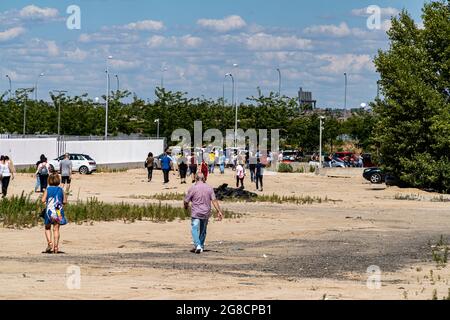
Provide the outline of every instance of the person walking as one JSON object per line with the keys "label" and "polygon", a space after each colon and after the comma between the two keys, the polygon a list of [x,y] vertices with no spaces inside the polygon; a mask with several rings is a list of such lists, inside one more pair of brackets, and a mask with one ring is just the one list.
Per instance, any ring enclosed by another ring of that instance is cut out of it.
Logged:
{"label": "person walking", "polygon": [[[40,180],[39,173],[37,173],[36,176],[35,193],[40,192]],[[36,170],[37,170],[39,166],[46,158],[44,154],[42,154],[39,161],[37,161],[36,166]]]}
{"label": "person walking", "polygon": [[256,173],[256,167],[257,161],[256,163],[256,158],[252,156],[253,157],[249,157],[249,168],[251,180],[252,183],[254,183],[256,179],[255,177]]}
{"label": "person walking", "polygon": [[207,164],[205,160],[206,159],[203,159],[201,165],[201,170],[200,170],[204,177],[205,181],[206,182],[208,178],[209,169]]}
{"label": "person walking", "polygon": [[188,169],[187,160],[185,157],[182,157],[178,166],[179,170],[180,177],[181,181],[181,184],[186,184],[186,178]]}
{"label": "person walking", "polygon": [[209,167],[209,172],[210,174],[214,174],[215,165],[216,163],[216,158],[214,150],[209,153],[209,163],[208,161]]}
{"label": "person walking", "polygon": [[65,190],[66,194],[69,194],[70,190],[71,180],[73,168],[72,160],[71,162],[70,158],[70,154],[66,153],[63,160],[60,162],[61,182],[61,187]]}
{"label": "person walking", "polygon": [[257,162],[255,169],[255,173],[256,189],[259,190],[259,184],[261,187],[260,191],[262,192],[263,190],[263,185],[264,167],[265,167],[263,163],[261,163],[260,157],[259,159],[258,157]]}
{"label": "person walking", "polygon": [[8,156],[1,156],[0,159],[0,172],[1,180],[2,194],[2,198],[5,198],[7,195],[8,188],[11,180],[14,180],[15,169],[13,163]]}
{"label": "person walking", "polygon": [[220,222],[223,218],[223,214],[218,201],[216,198],[213,188],[206,183],[206,180],[202,173],[196,176],[196,184],[191,187],[184,200],[184,206],[186,210],[189,210],[189,206],[191,203],[191,231],[194,247],[191,251],[193,253],[200,254],[204,252],[207,233],[207,227],[211,215],[212,203],[218,214],[218,219]]}
{"label": "person walking", "polygon": [[36,174],[39,174],[40,184],[40,192],[44,192],[47,188],[48,183],[48,179],[50,170],[50,166],[48,163],[46,158],[44,158],[44,161],[40,163],[36,172]]}
{"label": "person walking", "polygon": [[148,182],[150,182],[152,181],[152,177],[154,168],[154,158],[153,153],[150,152],[145,162],[145,167],[147,168],[148,178]]}
{"label": "person walking", "polygon": [[[45,236],[48,244],[45,253],[59,253],[60,226],[68,224],[67,223],[64,212],[64,206],[67,202],[67,196],[64,191],[60,186],[61,182],[59,175],[53,172],[48,178],[48,181],[50,185],[45,191],[42,197],[42,203],[44,203],[46,207],[44,213]],[[52,232],[51,228],[53,224],[53,241],[52,238]]]}
{"label": "person walking", "polygon": [[239,163],[236,168],[236,188],[239,188],[239,184],[241,184],[241,188],[244,189],[245,167],[244,169],[244,166],[240,163]]}
{"label": "person walking", "polygon": [[226,158],[224,153],[221,153],[218,158],[219,165],[220,169],[220,173],[223,175],[225,172],[225,166]]}
{"label": "person walking", "polygon": [[171,157],[169,156],[169,152],[167,149],[166,152],[162,159],[161,160],[161,168],[163,172],[164,180],[164,184],[168,184],[169,182],[169,174],[172,168],[173,164]]}
{"label": "person walking", "polygon": [[190,174],[192,177],[192,183],[195,183],[195,178],[197,174],[198,166],[198,160],[197,155],[193,152],[191,155],[189,168],[190,170]]}

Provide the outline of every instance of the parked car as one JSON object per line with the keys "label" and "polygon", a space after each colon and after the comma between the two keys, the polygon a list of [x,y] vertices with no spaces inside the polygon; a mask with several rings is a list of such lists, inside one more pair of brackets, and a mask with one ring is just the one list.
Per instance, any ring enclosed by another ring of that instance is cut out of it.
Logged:
{"label": "parked car", "polygon": [[345,161],[345,158],[348,157],[351,159],[354,159],[355,157],[354,153],[350,152],[337,152],[334,154],[334,158],[336,158],[342,161]]}
{"label": "parked car", "polygon": [[302,155],[301,152],[297,151],[287,150],[282,152],[283,157],[283,161],[288,162],[298,162],[302,159]]}
{"label": "parked car", "polygon": [[[97,169],[96,161],[89,156],[84,154],[69,154],[69,158],[72,162],[72,170],[81,174],[90,174],[96,171]],[[64,160],[65,154],[56,159],[48,161],[50,168],[54,171],[60,172],[60,161]]]}
{"label": "parked car", "polygon": [[386,179],[386,175],[384,171],[382,169],[375,167],[371,168],[369,168],[364,170],[363,175],[364,178],[369,181],[373,184],[380,184],[384,183]]}

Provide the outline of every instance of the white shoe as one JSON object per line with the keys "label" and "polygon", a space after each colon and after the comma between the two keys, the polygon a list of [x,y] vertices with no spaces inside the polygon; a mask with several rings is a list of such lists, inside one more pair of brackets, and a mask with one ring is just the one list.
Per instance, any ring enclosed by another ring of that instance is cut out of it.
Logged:
{"label": "white shoe", "polygon": [[203,252],[203,248],[201,246],[197,246],[195,253],[198,254],[204,253]]}

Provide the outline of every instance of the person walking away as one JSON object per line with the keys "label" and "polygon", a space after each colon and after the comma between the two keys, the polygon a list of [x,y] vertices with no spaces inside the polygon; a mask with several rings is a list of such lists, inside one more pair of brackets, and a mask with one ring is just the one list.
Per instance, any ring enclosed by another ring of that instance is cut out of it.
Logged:
{"label": "person walking away", "polygon": [[64,190],[65,189],[66,194],[69,194],[70,192],[71,179],[72,175],[73,167],[72,161],[70,159],[70,154],[66,153],[63,160],[60,162],[61,182],[61,186]]}
{"label": "person walking away", "polygon": [[211,151],[209,154],[209,172],[210,174],[214,174],[215,164],[216,159],[214,151]]}
{"label": "person walking away", "polygon": [[206,183],[206,180],[202,173],[196,176],[196,184],[191,187],[184,200],[184,206],[187,211],[189,208],[189,204],[191,204],[191,231],[194,244],[194,248],[190,251],[193,253],[199,254],[204,253],[208,222],[211,216],[212,203],[218,214],[218,219],[220,222],[223,218],[223,214],[218,201],[216,198],[213,188]]}
{"label": "person walking away", "polygon": [[205,181],[206,182],[208,178],[209,168],[205,160],[206,159],[203,159],[201,165],[200,173],[201,172],[203,174]]}
{"label": "person walking away", "polygon": [[261,187],[260,191],[263,192],[263,185],[264,167],[265,167],[264,165],[258,157],[257,162],[255,169],[255,173],[256,189],[259,190],[259,184]]}
{"label": "person walking away", "polygon": [[245,174],[245,170],[242,164],[239,163],[236,168],[236,188],[239,188],[239,183],[241,184],[241,188],[244,189],[244,182]]}
{"label": "person walking away", "polygon": [[169,182],[169,174],[172,168],[172,164],[173,164],[171,157],[169,155],[169,151],[166,151],[166,152],[162,159],[161,160],[161,168],[163,172],[164,180],[164,184],[168,184]]}
{"label": "person walking away", "polygon": [[[68,224],[67,223],[64,212],[64,206],[67,202],[67,196],[62,188],[59,186],[61,182],[59,175],[53,172],[48,178],[49,186],[45,191],[42,197],[42,201],[45,205],[44,220],[46,240],[48,244],[45,253],[59,253],[60,230],[60,226]],[[53,240],[52,237],[52,225],[53,227]]]}
{"label": "person walking away", "polygon": [[7,195],[8,188],[11,180],[14,180],[15,169],[13,163],[8,156],[4,156],[2,157],[3,159],[0,163],[2,192],[2,198],[5,198]]}
{"label": "person walking away", "polygon": [[219,155],[219,161],[220,173],[223,175],[225,172],[225,165],[226,159],[225,154],[221,153],[223,154]]}
{"label": "person walking away", "polygon": [[192,183],[195,183],[195,178],[197,174],[198,166],[198,161],[197,157],[195,153],[192,153],[190,161],[189,170],[190,168],[190,174],[192,177]]}
{"label": "person walking away", "polygon": [[181,184],[186,184],[186,179],[188,168],[186,157],[185,159],[184,157],[180,159],[180,163],[178,167],[179,167],[179,171],[181,182]]}
{"label": "person walking away", "polygon": [[[39,173],[37,173],[36,176],[35,193],[40,192],[40,180]],[[44,154],[42,154],[39,161],[37,161],[36,166],[36,170],[37,170],[39,166],[46,158]]]}
{"label": "person walking away", "polygon": [[249,160],[249,169],[251,178],[251,182],[254,183],[256,179],[255,177],[256,173],[256,159],[254,157],[250,157]]}
{"label": "person walking away", "polygon": [[36,174],[39,174],[40,182],[40,191],[43,192],[47,189],[49,173],[50,171],[50,167],[48,163],[46,157],[44,160],[38,167]]}
{"label": "person walking away", "polygon": [[151,182],[152,180],[153,171],[154,167],[154,158],[153,153],[150,152],[145,162],[145,167],[147,168],[148,178],[148,182]]}

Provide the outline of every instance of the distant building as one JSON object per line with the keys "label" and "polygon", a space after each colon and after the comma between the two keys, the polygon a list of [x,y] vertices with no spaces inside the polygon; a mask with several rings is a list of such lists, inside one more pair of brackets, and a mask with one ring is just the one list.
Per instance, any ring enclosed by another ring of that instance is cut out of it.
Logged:
{"label": "distant building", "polygon": [[302,91],[304,90],[300,87],[298,94],[299,96],[299,105],[302,110],[315,109],[316,109],[317,100],[313,100],[312,96],[312,92]]}

